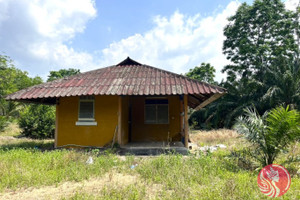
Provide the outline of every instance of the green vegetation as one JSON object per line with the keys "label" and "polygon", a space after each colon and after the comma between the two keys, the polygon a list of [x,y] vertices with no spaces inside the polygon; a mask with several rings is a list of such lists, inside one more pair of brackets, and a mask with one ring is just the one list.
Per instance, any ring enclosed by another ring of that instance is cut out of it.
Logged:
{"label": "green vegetation", "polygon": [[[21,133],[21,128],[20,130],[19,126],[16,121],[12,121],[12,122],[8,124],[2,132],[0,130],[0,136],[10,136],[19,137]],[[1,145],[1,141],[0,143]]]}
{"label": "green vegetation", "polygon": [[208,83],[215,84],[216,82],[214,80],[215,75],[214,73],[216,72],[215,68],[208,63],[201,63],[201,64],[198,68],[197,66],[189,71],[189,72],[184,75],[186,76],[199,81],[203,81]]}
{"label": "green vegetation", "polygon": [[[174,155],[163,155],[156,157],[139,157],[127,156],[121,157],[111,153],[98,150],[53,150],[53,140],[37,140],[25,138],[17,138],[21,132],[26,136],[34,138],[52,138],[54,131],[54,108],[42,105],[26,105],[22,103],[4,101],[5,95],[43,82],[40,77],[30,78],[28,73],[15,68],[11,59],[0,54],[0,199],[10,191],[14,192],[8,195],[22,194],[23,190],[30,190],[30,196],[39,188],[55,189],[56,193],[64,194],[63,183],[73,187],[77,182],[82,184],[74,188],[76,192],[59,197],[65,199],[269,199],[259,191],[256,181],[258,173],[262,166],[272,163],[280,164],[287,168],[292,178],[291,188],[281,199],[300,199],[300,151],[299,136],[300,78],[299,44],[300,28],[299,23],[300,7],[295,12],[286,10],[280,0],[255,0],[252,5],[244,3],[240,6],[235,15],[229,18],[229,24],[224,30],[225,39],[223,47],[223,52],[232,64],[223,67],[223,71],[227,73],[227,79],[218,84],[228,90],[228,94],[197,112],[191,113],[190,122],[194,127],[204,129],[231,127],[239,116],[236,127],[238,131],[246,136],[246,140],[227,130],[220,134],[214,131],[191,134],[192,141],[202,146],[223,143],[229,147],[225,150],[205,153],[200,151],[188,156]],[[190,70],[186,75],[191,78],[216,84],[213,79],[215,71],[214,67],[207,63],[202,63],[201,66]],[[70,68],[57,71],[51,71],[47,81],[77,74],[79,70]],[[88,183],[98,184],[97,188],[87,189]],[[245,108],[255,106],[255,112],[251,110],[244,112]],[[93,157],[93,164],[86,163],[89,157]],[[274,108],[281,105],[292,109]],[[14,126],[18,122],[22,130]],[[43,191],[35,195],[43,195]]]}
{"label": "green vegetation", "polygon": [[85,165],[89,155],[86,153],[64,150],[59,150],[47,152],[43,152],[37,149],[11,149],[3,148],[0,150],[1,168],[0,174],[1,178],[0,185],[0,190],[9,189],[15,189],[23,187],[50,185],[66,181],[80,181],[94,176],[100,176],[107,172],[114,166],[120,166],[125,163],[119,163],[115,156],[111,155],[98,157],[95,157],[93,165]]}
{"label": "green vegetation", "polygon": [[70,69],[63,69],[56,71],[50,71],[48,77],[47,82],[48,82],[58,79],[69,76],[75,75],[80,73],[80,70],[78,69],[68,68]]}
{"label": "green vegetation", "polygon": [[292,108],[300,110],[300,52],[299,48],[300,40],[300,10],[299,6],[295,11],[288,11],[280,0],[255,0],[251,6],[246,3],[242,4],[234,15],[229,18],[229,23],[224,30],[225,39],[223,45],[223,52],[231,63],[230,65],[224,66],[223,71],[227,73],[227,79],[219,84],[222,87],[226,88],[228,92],[225,96],[191,115],[190,124],[197,128],[203,128],[207,129],[225,127],[230,128],[234,124],[237,117],[243,115],[245,107],[254,106],[261,115],[271,109],[281,105],[285,107],[288,105]]}
{"label": "green vegetation", "polygon": [[[31,105],[17,102],[7,101],[4,99],[6,95],[10,94],[19,90],[30,87],[43,82],[40,77],[29,78],[27,71],[22,71],[18,69],[14,66],[13,61],[9,57],[4,55],[0,55],[0,132],[3,132],[8,125],[17,120],[19,124],[22,129],[23,129],[22,134],[25,136],[35,138],[53,138],[54,134],[55,122],[55,110],[52,106],[42,105]],[[56,79],[80,73],[80,70],[69,68],[71,69],[62,69],[58,71],[51,71],[48,77],[48,81],[52,81]]]}
{"label": "green vegetation", "polygon": [[3,116],[0,116],[0,132],[2,132],[5,128],[6,126],[7,128],[8,123],[7,119]]}
{"label": "green vegetation", "polygon": [[23,135],[27,137],[39,139],[50,138],[54,138],[55,126],[55,107],[53,106],[39,105],[30,105],[32,106],[28,106],[20,113],[20,117],[18,122],[20,127],[22,130],[22,135]]}
{"label": "green vegetation", "polygon": [[235,129],[244,136],[247,140],[253,144],[252,148],[248,149],[248,154],[256,159],[260,162],[262,166],[265,166],[273,163],[280,153],[280,152],[287,151],[289,146],[293,143],[300,134],[300,114],[295,110],[289,110],[289,108],[277,107],[279,108],[274,109],[262,116],[259,116],[255,110],[246,109],[246,117],[240,117],[235,125]]}
{"label": "green vegetation", "polygon": [[[29,188],[32,194],[39,192],[39,188],[47,186],[47,190],[59,190],[60,199],[269,199],[261,193],[257,185],[257,176],[260,168],[250,168],[231,155],[233,150],[238,150],[243,147],[239,143],[248,143],[242,138],[237,138],[235,133],[231,131],[225,131],[222,138],[227,138],[230,148],[207,154],[199,153],[195,155],[184,156],[180,155],[163,155],[155,157],[118,156],[114,154],[97,150],[46,150],[53,145],[53,140],[40,140],[22,139],[6,140],[0,139],[0,177],[0,196],[11,190],[20,195]],[[300,182],[299,161],[285,159],[298,156],[300,152],[300,143],[295,143],[290,148],[289,152],[281,152],[276,160],[276,164],[282,164],[288,169],[292,177],[291,187],[282,199],[297,199],[300,195]],[[202,137],[194,137],[192,139],[200,138],[204,139],[195,142],[208,142],[213,145],[223,139],[214,132],[207,134],[195,132],[194,136],[198,134]],[[74,187],[75,192],[63,193],[77,183],[82,183],[80,186]],[[91,155],[95,163],[89,165],[85,163]],[[131,169],[132,164],[137,167]],[[96,186],[91,187],[90,183]],[[83,184],[84,180],[89,180]]]}
{"label": "green vegetation", "polygon": [[31,86],[42,82],[41,78],[39,77],[32,78],[28,77],[28,73],[20,70],[14,67],[13,62],[8,56],[0,55],[0,132],[4,130],[5,127],[9,125],[9,123],[15,119],[19,116],[19,112],[25,105],[18,103],[4,100],[4,97],[9,94],[17,91]]}

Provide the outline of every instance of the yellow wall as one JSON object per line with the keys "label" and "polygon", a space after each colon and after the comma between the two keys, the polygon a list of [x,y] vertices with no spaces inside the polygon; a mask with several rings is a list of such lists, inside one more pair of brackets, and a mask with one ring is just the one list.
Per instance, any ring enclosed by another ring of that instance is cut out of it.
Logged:
{"label": "yellow wall", "polygon": [[[87,146],[94,146],[101,147],[112,142],[116,126],[118,123],[118,100],[119,96],[95,96],[95,120],[98,124],[95,126],[78,126],[74,124],[78,121],[78,115],[79,97],[68,97],[60,98],[59,103],[57,106],[57,128],[56,141],[57,147],[65,145],[72,144]],[[144,109],[145,97],[141,96],[129,97],[125,95],[122,99],[122,119],[121,132],[122,144],[128,143],[129,135],[129,127],[128,123],[129,109],[129,103],[132,107],[132,123],[131,136],[132,142],[141,141],[180,141],[180,103],[179,96],[168,96],[169,104],[169,124],[144,124]]]}
{"label": "yellow wall", "polygon": [[180,141],[180,101],[179,96],[168,96],[169,104],[169,124],[144,124],[144,113],[145,97],[140,97],[136,97],[132,98],[132,142],[141,141]]}
{"label": "yellow wall", "polygon": [[60,98],[59,103],[57,106],[57,124],[57,145],[58,147],[63,145],[72,144],[88,146],[96,146],[100,147],[105,145],[112,141],[116,126],[118,122],[118,96],[95,96],[95,121],[97,122],[97,126],[76,126],[75,124],[78,119],[78,113],[79,97],[68,97]]}

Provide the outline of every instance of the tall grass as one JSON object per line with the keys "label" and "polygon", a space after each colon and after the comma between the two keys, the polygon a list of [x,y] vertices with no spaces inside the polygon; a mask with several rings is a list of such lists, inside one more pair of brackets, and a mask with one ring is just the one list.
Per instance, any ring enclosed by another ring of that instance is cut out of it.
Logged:
{"label": "tall grass", "polygon": [[5,131],[0,132],[0,136],[19,136],[21,134],[21,130],[18,125],[17,122],[13,121],[14,122],[9,123],[7,127],[3,130]]}
{"label": "tall grass", "polygon": [[94,164],[87,166],[86,161],[90,155],[89,153],[79,152],[72,150],[59,150],[44,152],[33,149],[14,149],[8,150],[2,149],[0,152],[0,191],[7,189],[15,189],[24,187],[48,185],[56,184],[65,181],[80,181],[91,177],[100,176],[107,172],[114,167],[120,167],[126,163],[124,162],[120,162],[116,156],[111,154],[98,157],[94,155]]}
{"label": "tall grass", "polygon": [[[257,177],[258,171],[250,171],[244,170],[235,165],[232,165],[231,161],[213,156],[205,156],[198,158],[192,156],[186,157],[179,155],[164,155],[149,159],[143,159],[136,161],[138,164],[137,168],[130,173],[137,173],[140,178],[140,183],[123,187],[107,187],[95,193],[81,192],[65,199],[171,199],[230,199],[234,200],[257,199],[270,199],[261,193],[257,185]],[[299,199],[300,195],[300,178],[293,178],[291,188],[281,199]],[[159,187],[152,189],[155,185]]]}
{"label": "tall grass", "polygon": [[[20,193],[30,187],[42,187],[46,185],[58,187],[67,181],[77,181],[88,180],[95,177],[101,181],[104,176],[109,177],[115,173],[123,174],[125,179],[129,174],[134,180],[115,179],[111,182],[105,183],[95,191],[88,191],[83,187],[71,196],[65,196],[64,199],[177,199],[270,199],[259,191],[256,180],[259,170],[250,170],[240,165],[238,161],[232,158],[228,149],[206,154],[184,156],[180,155],[164,155],[153,157],[119,156],[108,152],[99,155],[97,151],[49,150],[53,145],[53,141],[43,141],[23,139],[0,138],[0,195],[9,191]],[[286,167],[292,175],[292,184],[288,192],[279,199],[300,199],[300,175],[297,174],[300,166],[297,161],[300,150],[300,144],[296,143],[288,154],[282,154],[277,161]],[[195,141],[207,145],[224,143],[230,146],[237,147],[242,143],[234,134],[230,137],[231,132],[222,132],[212,136],[207,133],[197,133],[199,138]],[[86,164],[89,155],[93,157],[94,163],[90,165]],[[132,164],[136,167],[131,169]],[[206,136],[201,138],[200,134]]]}
{"label": "tall grass", "polygon": [[235,147],[244,141],[239,138],[239,134],[235,131],[227,129],[221,129],[217,130],[205,131],[193,130],[191,131],[190,138],[192,142],[197,144],[197,145],[201,146],[210,145],[208,146],[219,144],[224,144],[230,147]]}
{"label": "tall grass", "polygon": [[[194,157],[184,158],[178,155],[176,156],[162,156],[153,160],[147,160],[138,170],[142,177],[155,183],[163,184],[166,190],[171,190],[170,198],[181,199],[205,197],[208,199],[217,199],[231,197],[235,199],[244,199],[249,196],[256,197],[259,193],[257,186],[253,184],[249,189],[248,182],[255,182],[255,175],[244,171],[237,168],[233,168],[225,162],[217,160],[216,158],[210,157],[192,158]],[[240,187],[247,186],[247,192],[241,193],[237,186]]]}
{"label": "tall grass", "polygon": [[140,200],[145,199],[147,198],[145,186],[135,185],[131,184],[131,185],[124,187],[113,187],[115,186],[108,187],[104,187],[101,192],[102,193],[97,193],[96,195],[92,193],[85,193],[79,192],[74,195],[70,197],[65,197],[61,199],[64,200],[113,200],[127,199],[134,200]]}

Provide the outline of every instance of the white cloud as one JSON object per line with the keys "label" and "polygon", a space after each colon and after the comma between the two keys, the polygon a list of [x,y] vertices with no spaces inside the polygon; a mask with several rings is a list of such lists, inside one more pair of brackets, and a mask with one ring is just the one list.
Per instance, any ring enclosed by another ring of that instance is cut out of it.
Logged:
{"label": "white cloud", "polygon": [[295,11],[298,5],[300,5],[300,4],[299,0],[286,0],[285,3],[285,5],[287,9]]}
{"label": "white cloud", "polygon": [[[0,52],[10,56],[16,62],[17,66],[24,70],[29,71],[31,75],[40,75],[45,78],[49,71],[64,68],[72,67],[79,68],[84,71],[115,64],[129,56],[140,62],[178,73],[185,73],[191,68],[204,62],[208,62],[215,66],[217,70],[216,79],[219,81],[226,76],[219,71],[229,62],[222,53],[222,47],[224,38],[223,33],[223,29],[227,23],[227,18],[235,13],[240,3],[237,1],[231,1],[225,8],[219,7],[209,16],[204,17],[199,14],[193,16],[189,16],[177,11],[168,17],[162,16],[154,16],[152,20],[153,22],[153,28],[143,33],[137,33],[129,37],[112,43],[106,48],[96,52],[78,51],[72,48],[72,40],[76,34],[84,32],[88,21],[95,18],[97,13],[94,0],[15,0],[0,0]],[[285,2],[287,9],[292,9],[296,7],[299,0],[288,0]],[[112,31],[111,26],[107,30]]]}
{"label": "white cloud", "polygon": [[11,56],[21,68],[30,71],[32,75],[41,75],[44,77],[49,70],[55,70],[64,67],[79,67],[91,63],[93,59],[91,55],[85,52],[78,52],[66,45],[77,33],[83,32],[88,21],[96,17],[96,13],[95,4],[93,0],[31,0],[12,0],[8,1],[0,0],[0,35],[1,53]]}
{"label": "white cloud", "polygon": [[209,62],[215,66],[217,70],[217,80],[221,80],[225,76],[219,72],[228,62],[222,53],[222,45],[224,38],[223,33],[223,29],[227,22],[227,17],[233,15],[240,4],[236,1],[232,1],[222,11],[219,7],[212,16],[202,17],[198,14],[193,16],[188,16],[176,11],[171,17],[157,16],[153,17],[153,28],[145,33],[138,33],[116,42],[111,43],[108,47],[96,52],[89,52],[77,51],[70,47],[72,40],[77,33],[84,32],[87,22],[96,17],[96,10],[94,0],[65,0],[67,1],[53,0],[44,1],[38,0],[23,0],[25,1],[14,0],[8,1],[0,0],[0,36],[1,50],[6,54],[12,57],[18,66],[25,70],[29,71],[31,75],[39,75],[45,78],[49,71],[61,68],[73,67],[82,69],[81,71],[89,70],[118,63],[119,62],[129,56],[140,62],[158,67],[178,73],[185,73],[191,68],[204,62]]}
{"label": "white cloud", "polygon": [[219,81],[226,76],[220,72],[224,65],[229,64],[222,52],[222,47],[224,38],[223,33],[223,29],[228,22],[227,18],[234,14],[240,4],[236,1],[231,1],[226,8],[219,13],[209,17],[201,18],[200,15],[191,16],[187,16],[177,11],[169,18],[158,16],[153,18],[154,28],[142,34],[137,34],[113,43],[106,48],[102,50],[103,58],[102,65],[109,65],[113,63],[118,63],[122,59],[129,56],[138,61],[178,73],[184,73],[195,66],[199,65],[203,62],[210,62],[217,70],[216,79]]}

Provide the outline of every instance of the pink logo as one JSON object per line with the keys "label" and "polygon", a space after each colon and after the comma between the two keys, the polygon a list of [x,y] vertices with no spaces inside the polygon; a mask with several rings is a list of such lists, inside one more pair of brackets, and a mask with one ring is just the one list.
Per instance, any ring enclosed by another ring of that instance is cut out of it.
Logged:
{"label": "pink logo", "polygon": [[282,166],[276,164],[272,164],[263,168],[260,172],[258,176],[257,181],[259,188],[263,194],[264,194],[271,197],[277,197],[281,196],[287,192],[290,186],[291,182],[291,180],[289,172]]}

